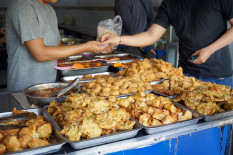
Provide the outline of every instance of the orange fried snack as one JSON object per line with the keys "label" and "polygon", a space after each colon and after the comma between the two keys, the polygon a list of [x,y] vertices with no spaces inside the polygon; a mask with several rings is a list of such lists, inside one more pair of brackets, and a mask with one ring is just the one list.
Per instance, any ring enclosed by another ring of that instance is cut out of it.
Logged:
{"label": "orange fried snack", "polygon": [[114,67],[127,67],[127,66],[120,63],[116,63],[115,62]]}
{"label": "orange fried snack", "polygon": [[83,69],[84,67],[85,66],[79,63],[76,63],[69,68],[71,69]]}
{"label": "orange fried snack", "polygon": [[13,111],[13,115],[15,115],[23,113],[27,113],[27,111],[21,111],[16,109],[16,107],[14,107]]}

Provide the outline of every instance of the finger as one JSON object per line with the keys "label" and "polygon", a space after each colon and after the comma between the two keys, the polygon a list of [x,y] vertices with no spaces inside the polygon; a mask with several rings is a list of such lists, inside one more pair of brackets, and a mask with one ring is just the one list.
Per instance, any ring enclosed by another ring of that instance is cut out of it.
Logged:
{"label": "finger", "polygon": [[105,33],[105,34],[101,36],[100,41],[102,42],[108,40],[109,37],[109,33]]}
{"label": "finger", "polygon": [[193,61],[190,63],[197,64],[202,64],[200,60],[200,58],[198,58]]}

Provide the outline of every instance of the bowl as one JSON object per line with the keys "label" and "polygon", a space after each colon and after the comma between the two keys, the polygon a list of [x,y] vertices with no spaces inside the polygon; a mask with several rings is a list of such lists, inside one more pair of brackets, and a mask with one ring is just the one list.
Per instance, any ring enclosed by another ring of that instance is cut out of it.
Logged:
{"label": "bowl", "polygon": [[[65,101],[65,100],[68,95],[59,97],[41,97],[40,95],[36,96],[35,93],[33,96],[32,93],[38,90],[40,91],[38,92],[45,90],[43,89],[54,88],[64,88],[69,83],[58,82],[54,82],[56,83],[47,83],[34,85],[29,87],[24,90],[24,93],[26,97],[30,104],[33,104],[39,107],[43,107],[49,105],[51,101],[56,100],[54,101],[61,102]],[[78,92],[79,91],[79,87],[75,86],[77,87],[73,87],[77,89],[78,90],[74,92]],[[47,91],[42,92],[45,94],[46,92]],[[47,93],[51,93],[49,90]]]}

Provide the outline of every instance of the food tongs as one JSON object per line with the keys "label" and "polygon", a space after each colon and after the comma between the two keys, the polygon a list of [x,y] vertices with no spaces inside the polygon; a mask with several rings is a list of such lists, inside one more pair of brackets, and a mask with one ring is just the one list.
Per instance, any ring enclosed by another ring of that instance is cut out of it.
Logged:
{"label": "food tongs", "polygon": [[14,124],[15,121],[23,121],[36,118],[37,115],[35,113],[27,112],[25,113],[17,114],[12,116],[0,118],[0,129],[9,129],[22,128],[27,126],[24,124]]}

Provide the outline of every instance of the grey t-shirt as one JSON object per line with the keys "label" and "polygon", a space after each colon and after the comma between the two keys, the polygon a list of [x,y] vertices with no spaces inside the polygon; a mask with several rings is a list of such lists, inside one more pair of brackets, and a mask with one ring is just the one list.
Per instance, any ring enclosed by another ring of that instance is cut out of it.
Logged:
{"label": "grey t-shirt", "polygon": [[37,0],[12,0],[11,4],[8,8],[6,18],[6,34],[8,57],[8,91],[12,92],[16,92],[23,91],[25,88],[35,84],[51,82],[54,82],[56,78],[56,70],[52,69],[56,65],[56,61],[39,62],[35,60],[27,48],[24,44],[25,41],[42,38],[44,42],[45,46],[56,46],[60,40],[60,36],[58,28],[58,23],[55,11],[50,5],[45,5],[41,3]]}

